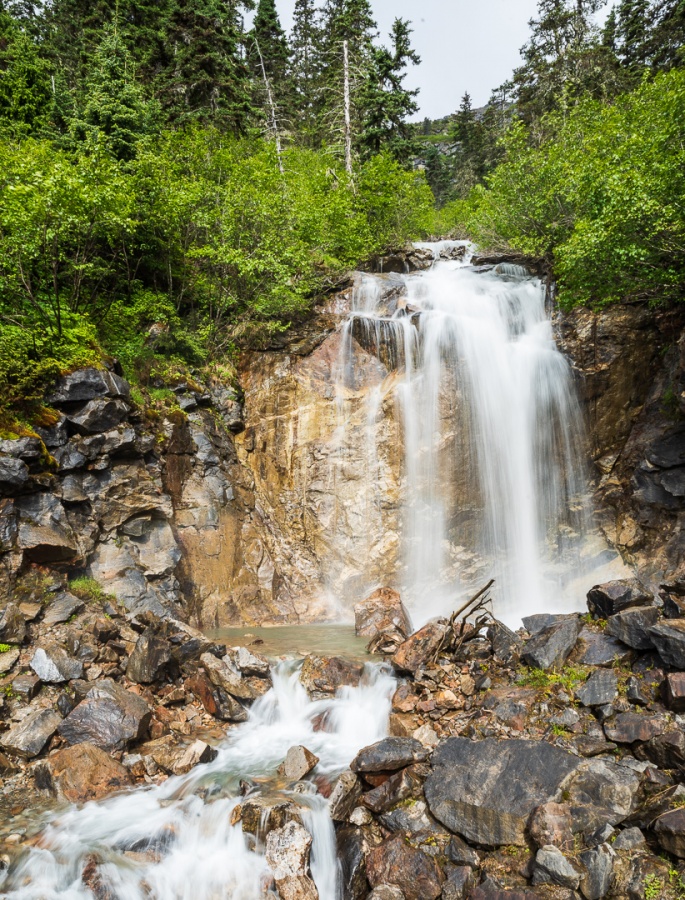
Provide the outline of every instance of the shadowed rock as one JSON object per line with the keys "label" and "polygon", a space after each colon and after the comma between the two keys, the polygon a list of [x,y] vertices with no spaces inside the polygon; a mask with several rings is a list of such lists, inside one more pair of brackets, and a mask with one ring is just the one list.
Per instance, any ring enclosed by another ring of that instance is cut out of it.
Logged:
{"label": "shadowed rock", "polygon": [[589,611],[598,617],[606,619],[628,608],[649,604],[653,599],[652,594],[635,578],[617,580],[594,586],[587,594],[587,600]]}
{"label": "shadowed rock", "polygon": [[654,607],[641,606],[630,609],[612,616],[607,622],[606,633],[618,639],[628,646],[638,650],[647,650],[655,647],[651,634],[651,629],[657,622],[660,612]]}
{"label": "shadowed rock", "polygon": [[426,747],[414,738],[390,737],[360,750],[350,767],[354,773],[371,773],[395,771],[418,762],[422,762],[428,758],[429,752]]}
{"label": "shadowed rock", "polygon": [[650,629],[650,637],[662,660],[668,665],[680,670],[685,670],[685,619],[664,621]]}
{"label": "shadowed rock", "polygon": [[581,622],[579,617],[571,617],[549,626],[540,631],[525,644],[522,659],[525,663],[532,667],[545,670],[562,666],[565,662],[575,645],[581,630]]}
{"label": "shadowed rock", "polygon": [[108,679],[97,683],[59,726],[58,731],[68,744],[76,744],[88,741],[106,750],[123,750],[130,742],[142,740],[146,735],[151,717],[151,710],[143,698]]}
{"label": "shadowed rock", "polygon": [[394,885],[400,889],[406,900],[435,900],[441,895],[444,876],[436,862],[420,850],[413,847],[401,836],[393,836],[368,853],[366,859],[367,877],[373,888],[383,885]]}

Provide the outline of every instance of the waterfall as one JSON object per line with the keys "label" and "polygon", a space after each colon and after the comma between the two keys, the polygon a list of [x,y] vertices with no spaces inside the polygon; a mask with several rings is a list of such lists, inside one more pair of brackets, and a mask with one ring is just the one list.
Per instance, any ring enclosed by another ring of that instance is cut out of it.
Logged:
{"label": "waterfall", "polygon": [[[109,895],[125,900],[188,900],[219,897],[229,900],[260,900],[271,877],[261,848],[250,849],[251,835],[244,834],[239,824],[231,825],[231,814],[240,801],[239,790],[241,778],[254,781],[251,797],[263,790],[279,790],[279,797],[301,805],[303,822],[313,837],[311,867],[321,900],[339,900],[338,869],[333,822],[322,794],[302,792],[294,786],[271,782],[289,747],[303,744],[321,759],[313,774],[332,777],[347,767],[360,749],[386,736],[390,705],[396,682],[385,667],[367,664],[360,686],[343,688],[330,700],[310,701],[300,681],[296,663],[283,662],[272,672],[273,688],[253,705],[247,722],[232,729],[214,762],[197,767],[185,776],[171,777],[164,783],[79,807],[72,806],[49,821],[38,842],[5,873],[0,873],[0,893],[9,900],[92,900],[92,892],[82,883],[81,874],[88,858],[98,859],[100,876]],[[319,725],[325,715],[325,730]]]}
{"label": "waterfall", "polygon": [[[544,611],[565,611],[582,607],[590,570],[612,556],[594,528],[585,470],[586,451],[583,422],[569,364],[556,347],[542,283],[521,266],[504,264],[495,267],[471,267],[469,247],[461,260],[450,259],[454,241],[429,246],[436,260],[430,270],[400,278],[402,291],[384,276],[362,275],[355,291],[351,311],[344,324],[336,379],[339,423],[332,465],[338,465],[351,436],[351,405],[359,403],[360,361],[373,355],[378,363],[375,375],[364,368],[367,462],[355,475],[367,502],[354,525],[368,535],[366,590],[383,578],[400,588],[417,625],[436,615],[449,613],[461,597],[495,577],[495,614],[517,628],[523,615]],[[402,481],[400,547],[396,571],[378,574],[373,549],[392,526],[377,520],[390,505],[381,494],[379,432],[383,416],[398,416],[401,425]]]}

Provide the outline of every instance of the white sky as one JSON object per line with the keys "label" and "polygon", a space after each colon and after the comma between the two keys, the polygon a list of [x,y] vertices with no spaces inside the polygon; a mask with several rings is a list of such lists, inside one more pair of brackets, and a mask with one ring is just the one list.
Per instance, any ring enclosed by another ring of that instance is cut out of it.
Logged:
{"label": "white sky", "polygon": [[[413,43],[422,60],[420,67],[413,67],[407,79],[407,85],[421,88],[418,100],[421,108],[420,117],[438,118],[455,111],[465,90],[472,95],[475,107],[483,105],[489,100],[491,90],[507,79],[520,60],[519,50],[528,38],[528,21],[537,11],[537,0],[405,0],[372,0],[372,6],[382,36],[386,36],[395,17],[408,18],[414,26]],[[276,0],[283,27],[290,31],[294,0]]]}

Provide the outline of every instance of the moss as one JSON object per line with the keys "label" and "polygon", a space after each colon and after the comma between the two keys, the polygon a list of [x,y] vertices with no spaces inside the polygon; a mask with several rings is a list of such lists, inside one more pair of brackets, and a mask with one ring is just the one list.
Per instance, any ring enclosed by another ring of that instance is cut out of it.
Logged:
{"label": "moss", "polygon": [[81,576],[74,579],[69,582],[69,591],[77,597],[85,602],[97,603],[102,604],[107,601],[117,602],[113,595],[106,593],[98,581],[92,578],[84,576]]}
{"label": "moss", "polygon": [[10,651],[12,648],[12,646],[7,644],[1,643],[0,644],[0,654],[6,653]]}

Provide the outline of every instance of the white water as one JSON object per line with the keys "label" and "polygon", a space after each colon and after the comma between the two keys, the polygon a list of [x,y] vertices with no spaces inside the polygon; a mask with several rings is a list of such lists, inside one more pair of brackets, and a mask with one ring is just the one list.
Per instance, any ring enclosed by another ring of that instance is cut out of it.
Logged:
{"label": "white water", "polygon": [[[344,327],[338,382],[341,430],[344,435],[346,389],[354,385],[358,347],[355,337],[385,365],[367,396],[368,499],[377,495],[376,425],[385,394],[392,391],[399,409],[403,433],[402,560],[394,579],[418,624],[453,611],[458,600],[494,577],[495,614],[516,628],[527,614],[582,609],[591,569],[610,557],[593,527],[585,474],[586,451],[583,424],[569,365],[555,344],[542,283],[518,266],[503,265],[491,272],[477,272],[465,262],[439,260],[446,243],[431,245],[437,260],[429,271],[405,277],[407,313],[400,302],[395,310],[383,297],[381,277],[364,275],[358,285],[351,314]],[[365,525],[368,535],[382,533],[382,502],[374,501]]]}
{"label": "white water", "polygon": [[[303,744],[320,758],[314,775],[334,775],[347,767],[360,749],[385,737],[395,680],[380,666],[367,666],[361,686],[341,689],[336,699],[310,702],[292,664],[282,664],[273,672],[274,688],[252,706],[248,722],[233,729],[215,761],[149,789],[138,789],[106,801],[67,809],[45,829],[38,846],[12,867],[0,886],[1,895],[15,900],[92,900],[92,895],[80,880],[85,860],[93,853],[100,862],[100,876],[119,900],[260,900],[271,877],[262,853],[251,849],[240,825],[230,826],[231,812],[239,801],[238,788],[240,779],[257,779],[266,786],[291,746]],[[313,836],[311,867],[322,900],[339,900],[338,875],[333,824],[328,814],[327,801],[312,786],[310,794],[283,787],[282,794],[305,806],[304,824]],[[317,717],[326,714],[325,730],[315,730]]]}

